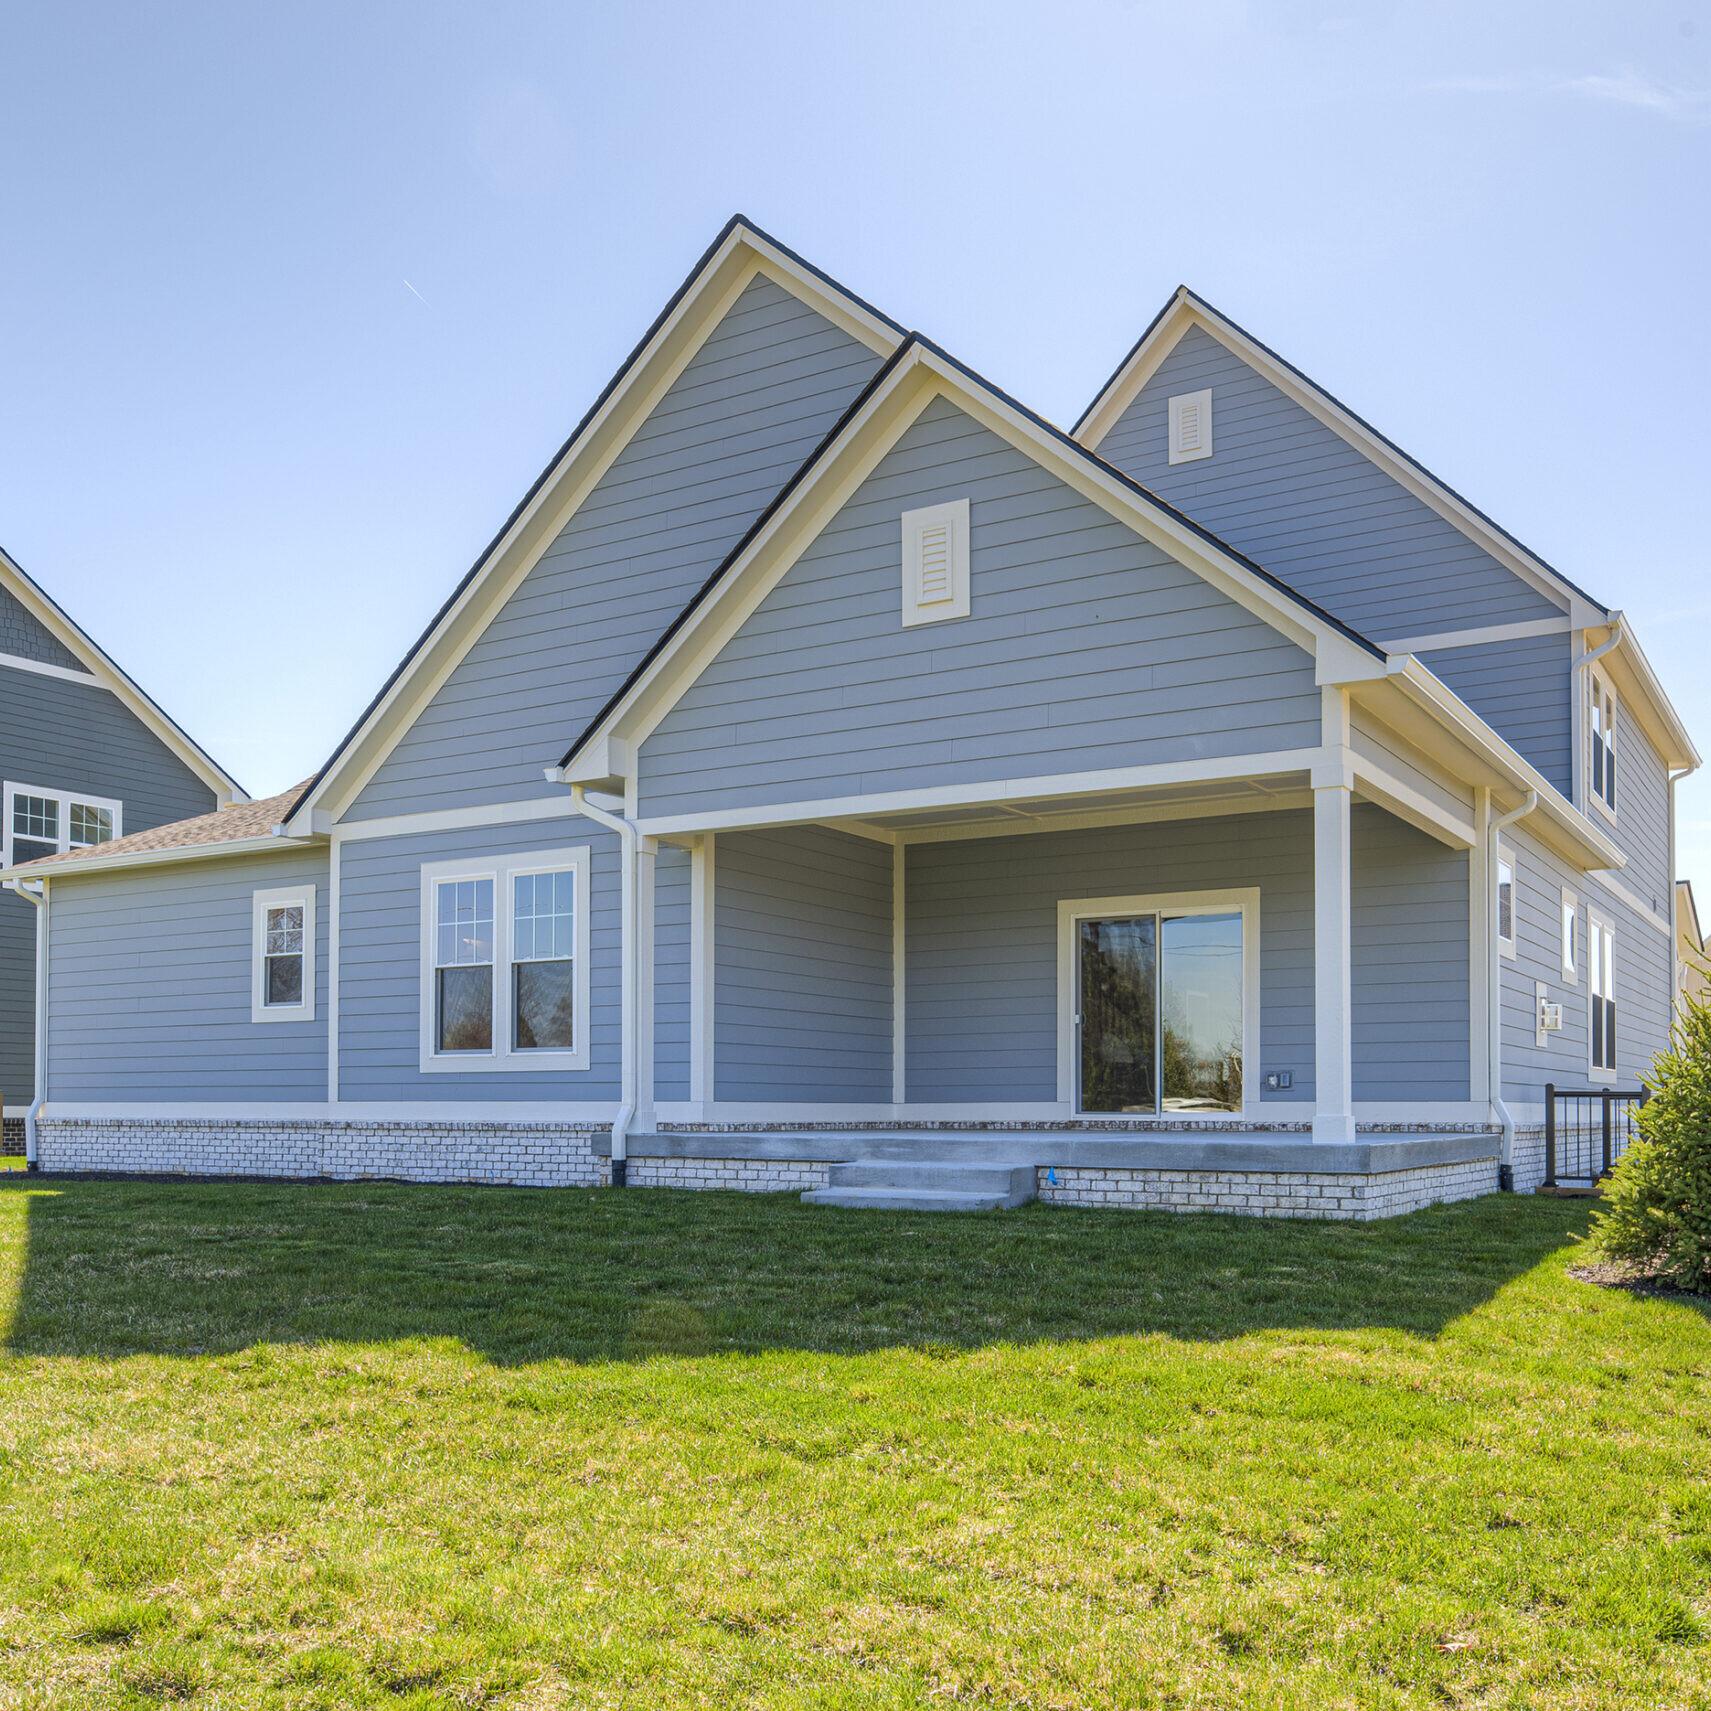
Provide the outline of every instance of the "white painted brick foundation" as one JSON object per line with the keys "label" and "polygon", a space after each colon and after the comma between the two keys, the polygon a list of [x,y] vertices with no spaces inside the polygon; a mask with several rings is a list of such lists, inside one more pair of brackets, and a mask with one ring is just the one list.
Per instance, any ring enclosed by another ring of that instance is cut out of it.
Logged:
{"label": "white painted brick foundation", "polygon": [[1497,1190],[1497,1163],[1495,1157],[1463,1163],[1427,1166],[1370,1175],[1080,1168],[1040,1169],[1037,1174],[1040,1199],[1058,1204],[1114,1208],[1220,1212],[1249,1215],[1307,1218],[1370,1220],[1393,1216],[1437,1203],[1474,1197]]}
{"label": "white painted brick foundation", "polygon": [[594,1128],[576,1124],[327,1120],[43,1119],[38,1123],[38,1165],[45,1171],[107,1171],[178,1175],[253,1176],[349,1180],[398,1179],[423,1182],[511,1184],[525,1186],[598,1186],[608,1181],[608,1163],[593,1153]]}
{"label": "white painted brick foundation", "polygon": [[827,1187],[830,1167],[829,1163],[795,1160],[636,1157],[627,1162],[627,1183],[636,1188],[720,1189],[753,1192],[796,1192]]}

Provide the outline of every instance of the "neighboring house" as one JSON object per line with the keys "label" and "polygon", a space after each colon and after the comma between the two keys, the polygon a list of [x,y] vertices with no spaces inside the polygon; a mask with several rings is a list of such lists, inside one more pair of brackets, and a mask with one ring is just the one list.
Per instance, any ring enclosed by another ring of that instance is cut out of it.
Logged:
{"label": "neighboring house", "polygon": [[1174,296],[1069,435],[738,219],[725,230],[328,763],[303,789],[165,833],[21,864],[10,878],[46,882],[53,948],[38,1158],[50,1166],[596,1184],[618,1160],[632,1185],[803,1187],[927,1205],[959,1184],[997,1202],[1032,1191],[1063,1200],[1366,1215],[1537,1180],[1544,1082],[1631,1084],[1667,1036],[1673,987],[1672,782],[1699,759],[1623,617],[1589,597],[1304,377],[1186,289]]}
{"label": "neighboring house", "polygon": [[1688,880],[1678,880],[1676,884],[1676,941],[1677,1003],[1704,1002],[1711,996],[1711,950],[1700,927],[1693,890]]}
{"label": "neighboring house", "polygon": [[[100,849],[123,836],[244,798],[236,783],[104,654],[9,556],[0,550],[0,847],[7,867],[66,852]],[[35,1091],[35,1036],[38,912],[24,896],[0,895],[0,1080],[9,1148],[16,1152]]]}

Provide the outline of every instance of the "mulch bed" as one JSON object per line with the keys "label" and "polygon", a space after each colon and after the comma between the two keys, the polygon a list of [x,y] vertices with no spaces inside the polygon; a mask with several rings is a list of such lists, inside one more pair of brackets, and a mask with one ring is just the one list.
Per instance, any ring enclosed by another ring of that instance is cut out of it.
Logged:
{"label": "mulch bed", "polygon": [[1711,1293],[1684,1289],[1673,1283],[1623,1264],[1607,1262],[1568,1267],[1570,1277],[1604,1288],[1620,1289],[1638,1296],[1680,1300],[1703,1306],[1711,1306]]}

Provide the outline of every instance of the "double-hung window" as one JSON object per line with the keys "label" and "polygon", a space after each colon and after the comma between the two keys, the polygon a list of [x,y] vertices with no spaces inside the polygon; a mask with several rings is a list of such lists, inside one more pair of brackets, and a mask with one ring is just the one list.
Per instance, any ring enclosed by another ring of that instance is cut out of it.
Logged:
{"label": "double-hung window", "polygon": [[108,842],[122,834],[122,803],[78,792],[66,792],[7,781],[4,786],[4,859],[8,866]]}
{"label": "double-hung window", "polygon": [[1613,815],[1616,809],[1616,699],[1608,683],[1594,672],[1590,677],[1590,781],[1592,798]]}
{"label": "double-hung window", "polygon": [[1615,986],[1614,936],[1610,922],[1589,911],[1587,965],[1590,1000],[1589,1031],[1589,1067],[1594,1079],[1610,1080],[1616,1077],[1617,1029],[1617,1004]]}
{"label": "double-hung window", "polygon": [[438,1072],[588,1068],[588,910],[589,850],[578,848],[428,865],[422,871],[421,1068]]}
{"label": "double-hung window", "polygon": [[315,1014],[316,961],[316,891],[311,885],[256,890],[252,895],[252,1022],[313,1021]]}

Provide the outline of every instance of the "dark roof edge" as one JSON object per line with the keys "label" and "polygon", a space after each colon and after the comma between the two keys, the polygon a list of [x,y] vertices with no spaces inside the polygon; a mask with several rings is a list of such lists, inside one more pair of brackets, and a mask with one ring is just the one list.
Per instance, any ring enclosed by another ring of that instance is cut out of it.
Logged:
{"label": "dark roof edge", "polygon": [[1153,317],[1110,374],[1097,390],[1092,399],[1070,429],[1072,437],[1077,435],[1140,350],[1144,346],[1179,299],[1189,294],[1186,285],[1179,285]]}

